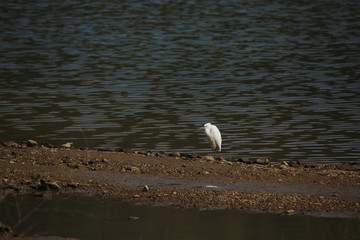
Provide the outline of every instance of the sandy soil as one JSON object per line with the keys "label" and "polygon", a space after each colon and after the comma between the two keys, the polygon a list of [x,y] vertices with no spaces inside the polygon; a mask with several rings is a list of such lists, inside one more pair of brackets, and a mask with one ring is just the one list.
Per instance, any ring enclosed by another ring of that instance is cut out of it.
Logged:
{"label": "sandy soil", "polygon": [[8,194],[32,194],[43,195],[50,191],[54,193],[80,193],[90,195],[98,195],[108,198],[118,198],[152,205],[173,206],[183,208],[192,208],[213,209],[222,208],[240,210],[248,212],[259,212],[285,214],[327,216],[339,216],[360,218],[360,164],[324,165],[315,165],[309,166],[299,163],[269,163],[263,159],[257,161],[228,161],[220,157],[215,159],[209,156],[204,156],[175,153],[169,155],[126,149],[121,152],[83,149],[57,148],[49,144],[40,145],[35,142],[20,144],[12,142],[5,142],[0,147],[0,192],[2,197]]}

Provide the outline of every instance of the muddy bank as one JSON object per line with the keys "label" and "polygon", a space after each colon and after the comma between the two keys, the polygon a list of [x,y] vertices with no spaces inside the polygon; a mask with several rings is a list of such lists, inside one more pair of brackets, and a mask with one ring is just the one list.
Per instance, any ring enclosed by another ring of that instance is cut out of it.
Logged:
{"label": "muddy bank", "polygon": [[360,218],[360,166],[356,164],[330,165],[317,165],[309,166],[299,163],[270,163],[264,160],[252,161],[244,159],[240,161],[228,161],[222,158],[214,159],[208,156],[191,155],[176,153],[168,155],[161,153],[154,154],[150,152],[135,152],[131,150],[125,150],[118,152],[83,149],[57,148],[49,144],[41,145],[34,142],[23,144],[8,142],[0,145],[0,192],[2,197],[8,194],[35,194],[40,196],[61,193],[78,193],[101,196],[108,198],[118,198],[152,205],[171,206],[183,208],[215,209],[222,208],[239,210],[247,212],[259,212],[285,214],[307,215]]}

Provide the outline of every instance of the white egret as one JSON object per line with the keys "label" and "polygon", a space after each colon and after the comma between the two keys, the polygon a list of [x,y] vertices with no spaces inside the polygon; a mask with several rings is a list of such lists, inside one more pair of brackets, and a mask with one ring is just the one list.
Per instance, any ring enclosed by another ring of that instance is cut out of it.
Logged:
{"label": "white egret", "polygon": [[220,132],[218,128],[210,123],[205,123],[207,124],[204,124],[205,133],[210,144],[211,148],[214,152],[214,156],[215,156],[215,152],[221,152],[221,146],[222,140]]}

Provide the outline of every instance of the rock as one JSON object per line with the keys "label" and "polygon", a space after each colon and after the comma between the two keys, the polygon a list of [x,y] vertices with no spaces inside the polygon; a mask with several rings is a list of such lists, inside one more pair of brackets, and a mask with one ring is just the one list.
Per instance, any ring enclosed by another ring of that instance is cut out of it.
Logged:
{"label": "rock", "polygon": [[9,142],[4,142],[0,144],[3,145],[5,147],[22,148],[20,147],[23,147],[19,144],[13,141],[7,141]]}
{"label": "rock", "polygon": [[44,179],[40,179],[40,180],[37,185],[37,189],[42,190],[49,190],[47,189],[56,190],[60,190],[60,186],[59,185],[56,181],[48,182],[50,181],[45,181]]}
{"label": "rock", "polygon": [[103,157],[102,160],[103,163],[108,163],[111,162],[107,159]]}
{"label": "rock", "polygon": [[238,162],[247,163],[247,164],[251,163],[250,159],[246,157],[245,157],[238,159]]}
{"label": "rock", "polygon": [[215,158],[212,156],[204,156],[201,158],[207,161],[215,161]]}
{"label": "rock", "polygon": [[54,182],[49,182],[48,185],[50,189],[55,190],[60,190],[60,187],[56,181],[52,181]]}
{"label": "rock", "polygon": [[67,148],[71,148],[73,146],[73,142],[68,142],[66,143],[61,145],[62,147]]}
{"label": "rock", "polygon": [[175,157],[179,157],[182,155],[178,152],[172,152],[174,153],[170,153],[169,156]]}
{"label": "rock", "polygon": [[27,140],[27,146],[30,147],[34,147],[38,146],[38,143],[34,140]]}
{"label": "rock", "polygon": [[205,175],[209,175],[209,172],[207,171],[203,171],[202,174]]}
{"label": "rock", "polygon": [[265,165],[270,163],[270,161],[266,158],[259,158],[255,160],[255,163]]}
{"label": "rock", "polygon": [[51,144],[47,143],[42,143],[40,144],[44,147],[51,148],[55,148],[55,146]]}
{"label": "rock", "polygon": [[302,167],[307,167],[309,165],[305,164],[307,163],[299,162],[299,166]]}
{"label": "rock", "polygon": [[148,185],[144,185],[143,190],[143,192],[148,192],[149,190],[149,189]]}
{"label": "rock", "polygon": [[286,209],[285,214],[289,215],[293,215],[295,212],[295,210],[291,209],[288,210],[287,211]]}
{"label": "rock", "polygon": [[130,166],[131,167],[127,167],[126,170],[132,172],[140,172],[140,169],[138,167]]}
{"label": "rock", "polygon": [[192,158],[200,158],[202,157],[198,154],[194,153],[195,154],[191,154]]}
{"label": "rock", "polygon": [[147,151],[141,150],[137,151],[134,151],[135,154],[143,155],[147,155]]}
{"label": "rock", "polygon": [[140,218],[136,216],[130,216],[129,215],[128,220],[136,221],[134,220],[139,220]]}
{"label": "rock", "polygon": [[157,153],[154,155],[157,157],[165,157],[165,152],[162,151]]}
{"label": "rock", "polygon": [[287,162],[283,161],[281,162],[280,163],[280,164],[285,166],[289,166],[289,164]]}

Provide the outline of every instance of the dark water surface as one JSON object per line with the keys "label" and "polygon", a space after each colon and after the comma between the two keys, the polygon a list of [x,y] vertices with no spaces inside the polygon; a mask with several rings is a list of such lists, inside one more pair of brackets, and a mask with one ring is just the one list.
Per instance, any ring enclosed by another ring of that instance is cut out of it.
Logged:
{"label": "dark water surface", "polygon": [[[247,214],[236,211],[219,210],[211,211],[190,210],[133,205],[116,200],[102,200],[93,198],[60,196],[49,200],[27,196],[21,197],[9,197],[0,201],[0,220],[14,228],[16,232],[31,235],[44,235],[49,236],[54,235],[68,237],[76,237],[82,239],[248,239],[277,239],[308,239],[325,240],[360,239],[360,222],[356,219],[289,216],[262,214]],[[129,220],[129,216],[140,217],[137,221]]]}
{"label": "dark water surface", "polygon": [[223,156],[228,157],[267,157],[274,161],[287,160],[299,160],[312,163],[327,162],[360,161],[360,4],[358,0],[278,1],[212,1],[129,1],[29,1],[19,0],[0,2],[0,141],[33,139],[58,144],[71,141],[80,146],[113,148],[126,147],[155,150],[206,153],[210,150],[203,131],[198,128],[208,121],[216,124],[223,133]]}

